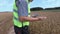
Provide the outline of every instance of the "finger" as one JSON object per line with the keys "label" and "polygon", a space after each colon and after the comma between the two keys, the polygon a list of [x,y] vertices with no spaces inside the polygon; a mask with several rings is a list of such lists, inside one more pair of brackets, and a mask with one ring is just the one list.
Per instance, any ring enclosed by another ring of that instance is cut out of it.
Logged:
{"label": "finger", "polygon": [[44,17],[45,20],[47,17]]}

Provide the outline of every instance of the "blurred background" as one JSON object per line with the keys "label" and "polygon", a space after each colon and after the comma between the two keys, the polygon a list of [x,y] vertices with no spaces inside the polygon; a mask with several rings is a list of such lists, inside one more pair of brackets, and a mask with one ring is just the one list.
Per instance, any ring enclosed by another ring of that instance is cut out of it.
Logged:
{"label": "blurred background", "polygon": [[[32,0],[34,1],[29,3],[30,5],[31,10],[30,8],[31,12],[31,15],[36,14],[38,14],[40,16],[47,16],[48,18],[47,19],[42,21],[30,22],[30,28],[29,26],[30,32],[30,34],[60,34],[60,0]],[[13,17],[13,6],[14,0],[0,0],[0,34],[14,34],[13,23],[13,19],[12,21]]]}

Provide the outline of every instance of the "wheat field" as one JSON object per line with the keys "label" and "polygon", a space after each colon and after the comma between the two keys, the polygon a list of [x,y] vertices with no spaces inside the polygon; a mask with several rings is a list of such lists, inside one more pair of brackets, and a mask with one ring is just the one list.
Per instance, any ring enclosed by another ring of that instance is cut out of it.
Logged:
{"label": "wheat field", "polygon": [[[38,11],[34,11],[36,12],[31,12],[31,15],[36,14],[36,13],[40,15],[38,16],[46,16],[47,18],[47,19],[40,21],[30,22],[30,27],[29,25],[30,33],[31,34],[60,34],[60,12],[49,12],[51,11],[47,12],[44,12],[40,11],[42,12]],[[12,19],[13,17],[13,13],[11,12],[0,12],[0,34],[14,34],[14,32],[12,31],[14,31],[12,27],[13,27],[13,23]],[[12,28],[12,29],[11,30],[11,28]]]}

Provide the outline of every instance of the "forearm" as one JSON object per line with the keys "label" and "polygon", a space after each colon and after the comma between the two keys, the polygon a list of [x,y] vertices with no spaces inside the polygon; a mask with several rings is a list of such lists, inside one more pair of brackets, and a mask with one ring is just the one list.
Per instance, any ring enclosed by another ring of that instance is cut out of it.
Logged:
{"label": "forearm", "polygon": [[19,17],[20,21],[38,21],[38,18],[26,17],[20,17],[20,19]]}

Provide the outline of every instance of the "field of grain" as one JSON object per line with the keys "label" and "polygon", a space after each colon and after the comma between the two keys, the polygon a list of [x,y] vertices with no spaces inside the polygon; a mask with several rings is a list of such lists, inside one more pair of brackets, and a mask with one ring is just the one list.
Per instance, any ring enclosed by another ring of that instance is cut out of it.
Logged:
{"label": "field of grain", "polygon": [[0,34],[7,34],[7,33],[9,29],[12,25],[12,13],[4,12],[0,12]]}
{"label": "field of grain", "polygon": [[[29,26],[30,32],[30,34],[60,34],[60,12],[41,12],[37,11],[35,12],[31,12],[31,15],[36,14],[36,13],[40,15],[38,16],[47,16],[47,19],[42,21],[40,21],[30,22],[30,28]],[[9,33],[12,31],[14,30],[10,28],[14,25],[13,24],[12,18],[13,16],[11,12],[10,13],[6,12],[4,13],[0,13],[0,34],[13,34],[15,32]]]}

